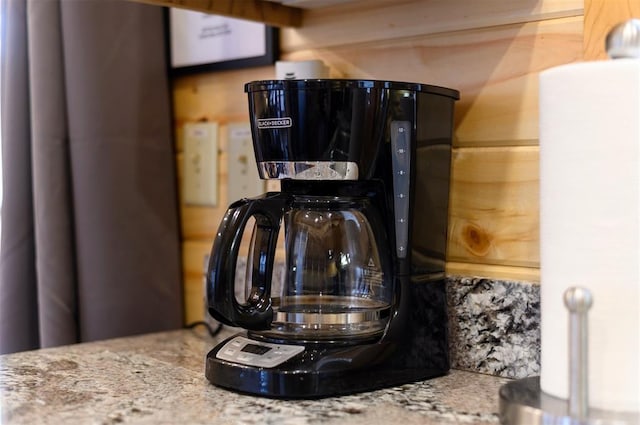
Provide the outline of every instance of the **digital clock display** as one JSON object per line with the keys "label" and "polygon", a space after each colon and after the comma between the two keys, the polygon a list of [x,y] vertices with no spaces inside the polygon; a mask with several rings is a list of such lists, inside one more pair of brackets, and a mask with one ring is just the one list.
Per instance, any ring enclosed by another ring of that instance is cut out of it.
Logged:
{"label": "digital clock display", "polygon": [[271,347],[253,344],[247,344],[240,350],[243,352],[247,352],[252,354],[261,355],[265,354],[266,353],[272,349]]}

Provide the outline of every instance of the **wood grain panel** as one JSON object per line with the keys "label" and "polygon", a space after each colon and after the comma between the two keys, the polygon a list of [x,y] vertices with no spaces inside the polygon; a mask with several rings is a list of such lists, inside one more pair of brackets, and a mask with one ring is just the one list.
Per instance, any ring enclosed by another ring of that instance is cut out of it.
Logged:
{"label": "wood grain panel", "polygon": [[416,1],[362,0],[349,2],[343,5],[304,11],[302,27],[294,29],[282,29],[281,34],[281,48],[283,52],[288,52],[381,41],[440,33],[491,27],[563,17],[583,15],[583,0],[512,1],[496,0],[471,1],[467,0],[422,0]]}
{"label": "wood grain panel", "polygon": [[530,282],[535,284],[540,282],[540,269],[531,267],[519,267],[499,265],[482,264],[472,263],[446,262],[446,272],[448,276],[480,277],[485,278],[506,280]]}
{"label": "wood grain panel", "polygon": [[248,109],[247,96],[244,92],[244,84],[250,81],[265,79],[273,79],[275,75],[274,67],[258,67],[232,71],[198,74],[173,79],[173,88],[174,127],[178,129],[187,122],[210,121],[218,121],[221,125],[233,121],[248,121]]}
{"label": "wood grain panel", "polygon": [[210,207],[190,206],[182,205],[181,210],[182,232],[183,239],[190,240],[208,240],[213,238],[227,207]]}
{"label": "wood grain panel", "polygon": [[184,289],[185,323],[190,323],[204,319],[204,298],[205,294],[204,287],[205,260],[211,251],[212,241],[187,241],[182,244],[183,275]]}
{"label": "wood grain panel", "polygon": [[608,57],[606,53],[605,46],[606,35],[614,26],[631,18],[640,18],[640,0],[585,0],[584,47],[584,60],[592,60],[607,59]]}
{"label": "wood grain panel", "polygon": [[539,174],[538,167],[539,149],[535,147],[500,147],[498,148],[461,148],[454,150],[450,202],[448,261],[456,262],[529,267],[534,268],[539,267]]}

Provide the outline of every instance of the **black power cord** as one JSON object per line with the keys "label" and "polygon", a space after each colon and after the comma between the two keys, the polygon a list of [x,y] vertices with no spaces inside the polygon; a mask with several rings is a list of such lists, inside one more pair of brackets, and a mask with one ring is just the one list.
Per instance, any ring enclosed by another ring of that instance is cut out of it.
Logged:
{"label": "black power cord", "polygon": [[211,327],[211,326],[208,322],[204,321],[197,321],[186,325],[185,326],[186,329],[192,329],[198,326],[204,326],[207,330],[210,336],[214,337],[219,334],[223,327],[222,323],[218,323],[216,328],[215,329]]}

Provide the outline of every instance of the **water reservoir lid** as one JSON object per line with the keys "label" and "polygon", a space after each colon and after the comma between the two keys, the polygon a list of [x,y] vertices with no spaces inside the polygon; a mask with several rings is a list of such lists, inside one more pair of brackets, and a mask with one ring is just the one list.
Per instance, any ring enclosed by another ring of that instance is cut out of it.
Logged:
{"label": "water reservoir lid", "polygon": [[450,97],[454,99],[459,99],[459,91],[448,88],[439,86],[417,83],[392,81],[372,80],[339,79],[307,79],[303,80],[269,80],[253,81],[245,84],[245,92],[249,92],[280,90],[341,90],[346,88],[367,89],[379,89],[404,90],[442,95]]}

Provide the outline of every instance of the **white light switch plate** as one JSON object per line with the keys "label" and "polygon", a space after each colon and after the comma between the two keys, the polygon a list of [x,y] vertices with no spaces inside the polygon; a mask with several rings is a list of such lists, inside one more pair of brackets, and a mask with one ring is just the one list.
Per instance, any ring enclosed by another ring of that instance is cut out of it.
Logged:
{"label": "white light switch plate", "polygon": [[259,195],[265,192],[265,182],[259,178],[254,152],[250,126],[249,123],[230,123],[228,129],[229,133],[228,144],[228,183],[227,187],[229,204],[239,199],[254,197]]}
{"label": "white light switch plate", "polygon": [[209,206],[215,206],[217,202],[218,150],[218,123],[214,122],[192,123],[185,124],[184,131],[183,156],[183,200],[185,204]]}

